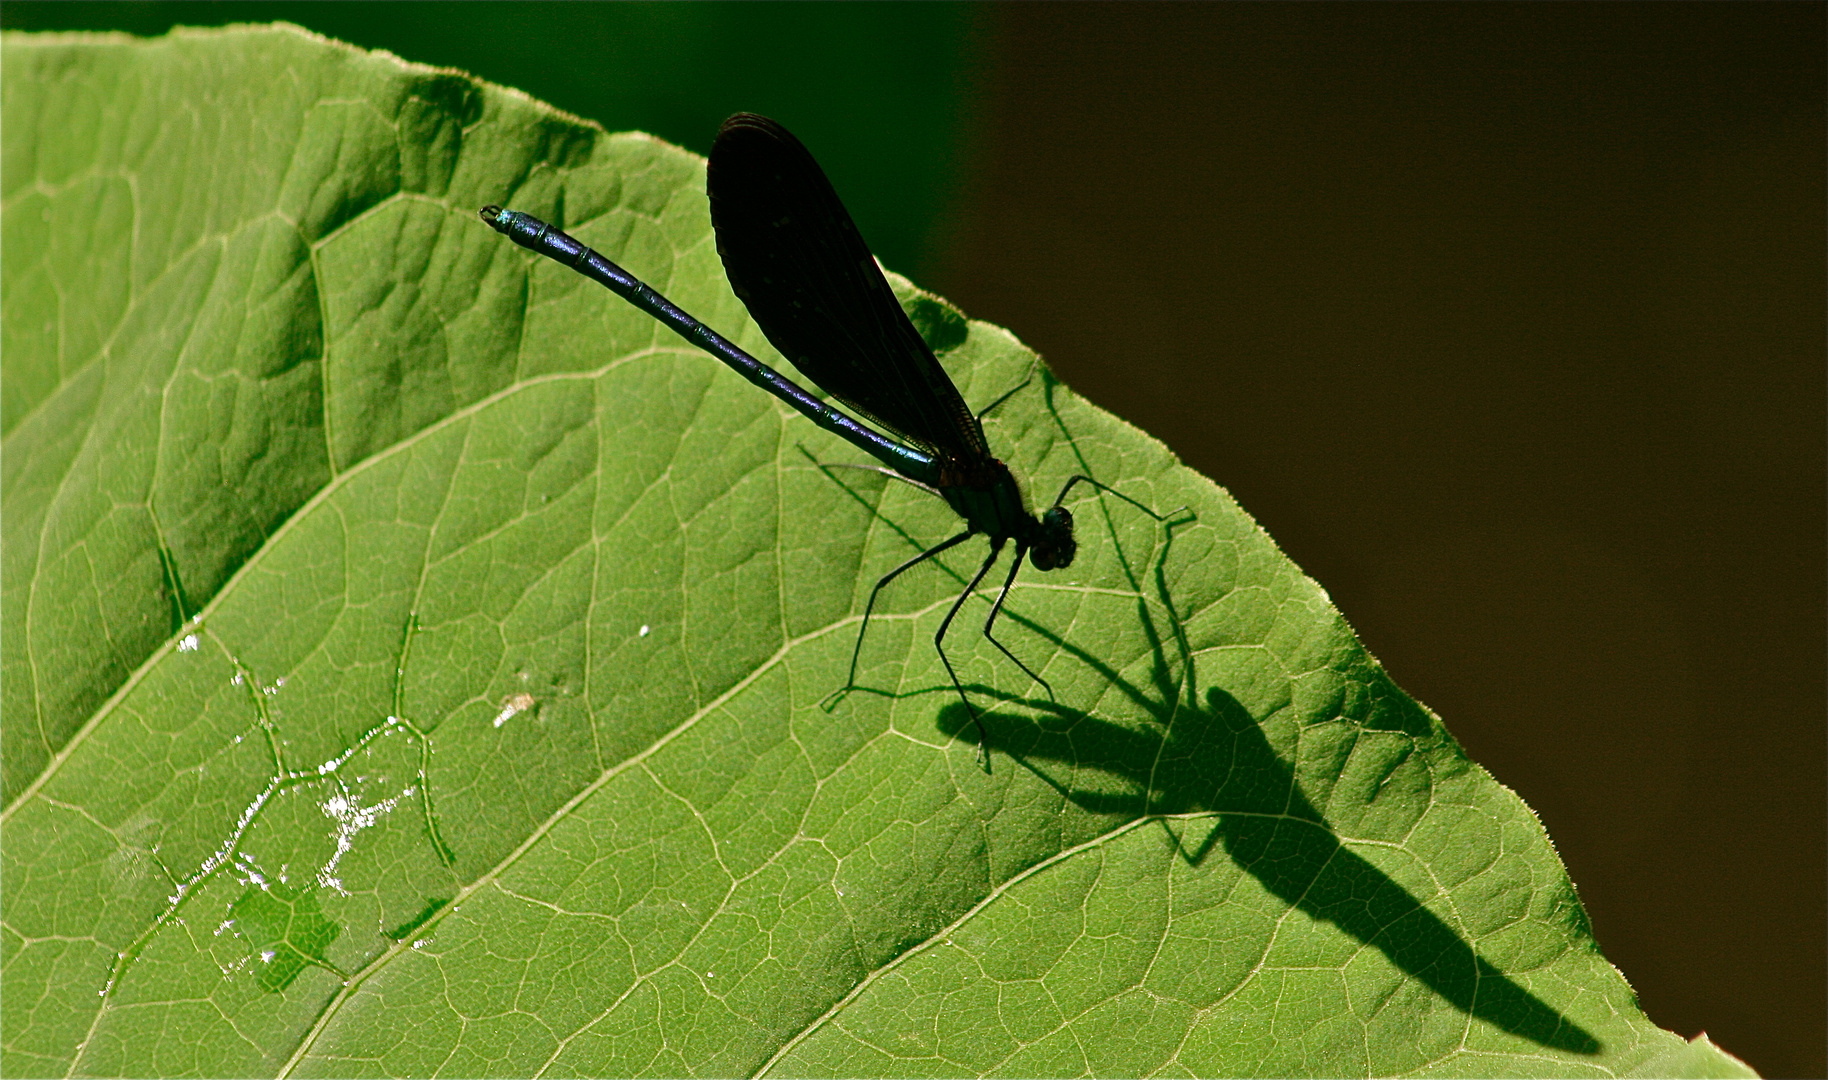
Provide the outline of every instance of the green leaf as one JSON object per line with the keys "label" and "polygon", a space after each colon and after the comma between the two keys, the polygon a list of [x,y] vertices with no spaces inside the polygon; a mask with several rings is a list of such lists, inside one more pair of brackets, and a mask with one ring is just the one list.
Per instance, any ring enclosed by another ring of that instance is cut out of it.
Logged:
{"label": "green leaf", "polygon": [[986,420],[992,443],[1043,498],[1081,471],[1175,517],[1166,527],[1110,496],[1075,494],[1082,554],[1070,570],[1024,574],[1006,608],[1004,642],[1052,683],[1052,700],[975,633],[991,594],[970,601],[947,643],[991,730],[991,774],[929,641],[983,551],[968,544],[889,588],[863,646],[858,688],[829,714],[818,704],[843,681],[871,582],[958,526],[942,504],[876,473],[838,468],[858,455],[599,288],[506,242],[474,217],[490,201],[553,218],[761,356],[774,357],[723,281],[704,209],[702,161],[642,135],[615,135],[499,88],[278,27],[128,38],[7,35],[4,45],[4,826],[4,1071],[8,1075],[992,1074],[1617,1074],[1662,1063],[1687,1075],[1743,1075],[1727,1056],[1654,1028],[1596,947],[1572,886],[1538,822],[1370,659],[1337,611],[1224,491],[1054,381],[1014,338],[900,282],[904,300],[973,404],[1021,387]]}
{"label": "green leaf", "polygon": [[326,965],[325,950],[341,932],[341,926],[324,917],[315,889],[276,884],[250,874],[252,879],[240,898],[230,905],[229,919],[249,947],[251,956],[259,962],[256,977],[264,989],[276,992],[286,990],[307,965],[314,963]]}

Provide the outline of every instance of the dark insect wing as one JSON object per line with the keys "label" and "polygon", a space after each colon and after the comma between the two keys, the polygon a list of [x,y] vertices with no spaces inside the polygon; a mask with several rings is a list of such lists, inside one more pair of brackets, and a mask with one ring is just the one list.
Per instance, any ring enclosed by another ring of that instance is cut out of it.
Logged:
{"label": "dark insect wing", "polygon": [[517,243],[598,282],[726,364],[747,379],[908,479],[937,492],[966,522],[966,530],[891,570],[870,592],[846,684],[830,701],[854,689],[864,633],[881,590],[900,574],[980,534],[990,539],[988,556],[941,621],[934,642],[947,673],[979,730],[979,763],[989,770],[987,731],[942,645],[947,629],[992,568],[1007,543],[1014,540],[1014,558],[984,626],[984,637],[1052,695],[1048,683],[991,634],[1025,556],[1041,571],[1070,566],[1075,553],[1072,516],[1063,503],[1075,484],[1086,482],[1165,522],[1166,518],[1086,475],[1072,476],[1039,520],[1027,509],[1012,471],[989,453],[980,424],[903,311],[821,168],[793,135],[765,117],[740,113],[724,123],[710,156],[707,185],[718,249],[731,284],[767,337],[801,372],[846,406],[892,434],[884,434],[833,407],[710,329],[622,268],[562,231],[528,214],[491,205],[480,209],[482,220]]}
{"label": "dark insect wing", "polygon": [[770,342],[808,378],[857,412],[940,458],[970,463],[991,459],[981,426],[944,370],[906,316],[822,169],[794,136],[772,120],[752,114],[736,114],[723,124],[710,156],[707,184],[717,247],[732,286]]}

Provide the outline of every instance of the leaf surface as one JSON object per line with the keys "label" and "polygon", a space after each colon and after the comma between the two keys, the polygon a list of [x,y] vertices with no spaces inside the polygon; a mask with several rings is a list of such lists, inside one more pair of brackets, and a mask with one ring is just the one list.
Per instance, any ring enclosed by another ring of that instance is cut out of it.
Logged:
{"label": "leaf surface", "polygon": [[1654,1028],[1595,945],[1575,893],[1540,824],[1369,658],[1339,613],[1223,490],[1054,381],[1015,338],[899,281],[902,301],[976,408],[1020,386],[985,422],[991,442],[1042,500],[1081,471],[1173,516],[1165,527],[1119,500],[1077,488],[1080,561],[1051,575],[1024,572],[1000,624],[1004,642],[1052,684],[1051,699],[976,634],[991,594],[969,600],[947,643],[992,732],[988,776],[930,639],[984,550],[968,543],[889,588],[863,647],[858,689],[831,710],[874,579],[958,528],[943,504],[876,473],[839,468],[857,455],[591,283],[515,248],[474,217],[494,201],[555,220],[757,354],[778,361],[727,288],[710,237],[700,159],[641,135],[614,135],[504,89],[278,27],[132,38],[8,35],[4,47],[4,844],[4,1071],[9,1075],[1618,1074],[1664,1061],[1699,1075],[1741,1075],[1727,1056]]}

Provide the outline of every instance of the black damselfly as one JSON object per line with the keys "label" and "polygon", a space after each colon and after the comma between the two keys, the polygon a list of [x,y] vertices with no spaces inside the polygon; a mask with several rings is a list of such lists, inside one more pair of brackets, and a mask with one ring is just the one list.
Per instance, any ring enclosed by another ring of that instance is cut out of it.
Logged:
{"label": "black damselfly", "polygon": [[822,401],[687,314],[623,269],[556,228],[526,214],[489,205],[479,212],[489,225],[521,245],[597,281],[811,419],[876,458],[894,475],[943,499],[966,523],[965,531],[915,556],[880,578],[870,595],[842,695],[853,688],[862,642],[879,592],[898,575],[982,533],[990,539],[989,554],[939,625],[934,645],[979,732],[979,762],[988,769],[987,732],[942,646],[949,624],[992,568],[1006,543],[1015,543],[1015,558],[983,628],[987,640],[1052,695],[1049,685],[993,636],[992,630],[1025,555],[1042,572],[1071,565],[1076,552],[1072,515],[1063,502],[1075,484],[1085,481],[1164,521],[1149,508],[1084,475],[1070,477],[1051,506],[1038,518],[1028,510],[1012,471],[989,451],[982,426],[902,309],[848,213],[815,159],[787,129],[762,115],[736,114],[723,123],[708,161],[707,188],[717,247],[733,289],[774,347],[828,394],[891,434],[887,436]]}

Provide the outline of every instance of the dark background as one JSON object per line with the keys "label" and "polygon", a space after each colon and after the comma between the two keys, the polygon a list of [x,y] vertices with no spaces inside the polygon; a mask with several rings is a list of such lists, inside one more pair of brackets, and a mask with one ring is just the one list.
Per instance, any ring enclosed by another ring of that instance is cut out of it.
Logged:
{"label": "dark background", "polygon": [[617,128],[641,128],[704,153],[722,115],[745,108],[781,118],[817,152],[885,262],[1035,345],[1071,385],[1168,442],[1189,464],[1227,485],[1295,560],[1318,579],[1400,684],[1442,714],[1471,755],[1538,810],[1577,882],[1605,954],[1626,973],[1653,1021],[1688,1036],[1703,1030],[1767,1076],[1824,1076],[1825,1061],[1825,638],[1828,370],[1825,354],[1824,5],[1021,5],[1017,6],[133,4],[6,4],[0,22],[12,27],[132,30],[284,18],[354,43],[476,72]]}

